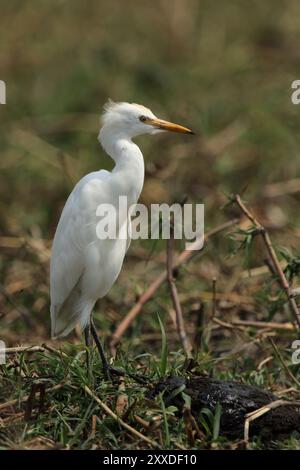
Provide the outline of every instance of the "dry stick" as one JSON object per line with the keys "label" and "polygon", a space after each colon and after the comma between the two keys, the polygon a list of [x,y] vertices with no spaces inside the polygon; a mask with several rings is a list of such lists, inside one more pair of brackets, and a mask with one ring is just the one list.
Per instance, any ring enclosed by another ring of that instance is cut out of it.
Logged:
{"label": "dry stick", "polygon": [[272,322],[244,320],[232,320],[230,324],[240,326],[245,326],[261,328],[268,328],[277,330],[285,330],[287,331],[294,330],[294,326],[292,322],[282,323]]}
{"label": "dry stick", "polygon": [[300,401],[294,401],[276,400],[250,413],[246,414],[246,417],[244,425],[244,439],[247,443],[249,440],[249,426],[251,421],[253,421],[264,414],[272,410],[273,409],[283,406],[295,406],[299,407],[300,405]]}
{"label": "dry stick", "polygon": [[43,342],[42,346],[20,346],[0,349],[0,354],[3,353],[10,355],[8,354],[15,354],[24,352],[25,353],[45,352],[47,351],[60,356],[67,357],[68,357],[67,354],[62,351],[56,349],[44,343]]}
{"label": "dry stick", "polygon": [[272,260],[273,266],[279,278],[281,286],[284,291],[286,295],[291,312],[299,328],[300,326],[300,314],[295,300],[290,289],[290,287],[282,268],[278,259],[270,238],[268,233],[264,227],[260,223],[250,212],[242,201],[239,195],[236,195],[234,198],[237,204],[246,217],[250,220],[257,229],[261,235],[269,255]]}
{"label": "dry stick", "polygon": [[176,325],[179,337],[181,341],[185,354],[188,359],[192,359],[192,347],[188,338],[186,334],[181,306],[178,296],[178,294],[173,273],[173,260],[174,238],[173,227],[170,232],[171,232],[170,237],[167,241],[167,258],[166,262],[167,266],[167,277],[170,289],[171,296],[174,308],[176,315]]}
{"label": "dry stick", "polygon": [[[115,347],[118,343],[125,332],[140,312],[145,304],[149,301],[158,289],[167,279],[167,271],[163,270],[159,275],[142,294],[139,298],[137,303],[133,307],[119,325],[111,337],[110,347],[113,354],[115,353]],[[204,241],[208,241],[213,236],[235,225],[240,221],[236,218],[225,223],[213,229],[206,234],[205,235]],[[173,269],[179,268],[183,264],[187,262],[193,255],[197,254],[197,251],[189,250],[183,250],[174,263]],[[199,242],[196,240],[191,248],[195,248]]]}
{"label": "dry stick", "polygon": [[161,416],[157,416],[150,419],[152,420],[148,421],[144,420],[144,419],[137,415],[134,415],[134,419],[146,429],[150,432],[152,432],[154,431],[161,426],[162,419]]}
{"label": "dry stick", "polygon": [[87,385],[86,386],[85,384],[84,389],[100,406],[105,412],[107,414],[110,416],[124,428],[140,439],[146,442],[153,447],[158,448],[160,448],[159,444],[155,441],[145,436],[125,422],[119,417],[103,402],[97,397]]}
{"label": "dry stick", "polygon": [[45,343],[43,343],[42,346],[43,347],[49,352],[58,355],[59,357],[63,357],[67,358],[70,356],[60,349],[57,349],[52,346],[48,345]]}
{"label": "dry stick", "polygon": [[232,323],[234,322],[229,323],[214,317],[214,318],[211,319],[212,321],[220,326],[224,327],[225,328],[242,331],[246,330],[245,329],[245,327],[237,326]]}
{"label": "dry stick", "polygon": [[91,429],[92,427],[90,437],[93,438],[95,437],[97,424],[97,417],[96,415],[92,415],[92,424]]}
{"label": "dry stick", "polygon": [[289,368],[284,361],[284,360],[281,354],[273,340],[270,338],[268,338],[278,359],[282,365],[288,375],[292,381],[296,384],[298,388],[300,388],[300,384]]}
{"label": "dry stick", "polygon": [[45,348],[40,346],[17,346],[19,347],[15,347],[0,349],[0,354],[2,353],[9,354],[13,354],[25,352],[31,353],[38,352],[45,352]]}
{"label": "dry stick", "polygon": [[215,318],[216,314],[217,301],[216,300],[216,283],[217,281],[216,277],[213,277],[212,282],[212,318]]}

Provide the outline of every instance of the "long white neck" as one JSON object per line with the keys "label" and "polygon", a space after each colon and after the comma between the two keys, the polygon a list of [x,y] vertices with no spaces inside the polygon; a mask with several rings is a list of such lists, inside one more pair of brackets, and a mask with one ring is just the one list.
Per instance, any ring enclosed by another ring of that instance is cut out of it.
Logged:
{"label": "long white neck", "polygon": [[107,126],[103,126],[100,131],[99,136],[99,140],[104,150],[115,162],[115,166],[112,173],[119,177],[121,187],[122,195],[128,195],[130,199],[129,203],[136,203],[143,188],[144,178],[144,161],[143,156],[139,148],[131,139],[123,133],[119,133]]}

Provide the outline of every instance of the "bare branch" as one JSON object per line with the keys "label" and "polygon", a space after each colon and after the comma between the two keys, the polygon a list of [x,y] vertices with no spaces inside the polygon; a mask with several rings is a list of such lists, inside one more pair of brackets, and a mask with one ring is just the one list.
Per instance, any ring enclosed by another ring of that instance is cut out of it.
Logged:
{"label": "bare branch", "polygon": [[174,308],[176,315],[176,326],[185,354],[188,359],[192,358],[191,350],[192,352],[192,347],[188,338],[185,330],[183,317],[181,305],[179,299],[174,277],[173,272],[173,260],[174,238],[174,234],[172,229],[170,239],[167,240],[167,277],[170,289],[171,296]]}

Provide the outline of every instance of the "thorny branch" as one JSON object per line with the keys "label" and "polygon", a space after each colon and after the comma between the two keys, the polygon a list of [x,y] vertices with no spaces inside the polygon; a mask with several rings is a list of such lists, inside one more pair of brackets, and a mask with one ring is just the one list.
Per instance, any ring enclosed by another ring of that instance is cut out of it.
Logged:
{"label": "thorny branch", "polygon": [[268,253],[273,265],[275,271],[279,278],[280,284],[286,295],[290,310],[299,328],[300,328],[300,315],[297,304],[285,275],[272,244],[269,234],[265,228],[251,213],[242,201],[240,195],[235,195],[233,199],[239,207],[243,213],[252,223],[260,234],[266,247]]}

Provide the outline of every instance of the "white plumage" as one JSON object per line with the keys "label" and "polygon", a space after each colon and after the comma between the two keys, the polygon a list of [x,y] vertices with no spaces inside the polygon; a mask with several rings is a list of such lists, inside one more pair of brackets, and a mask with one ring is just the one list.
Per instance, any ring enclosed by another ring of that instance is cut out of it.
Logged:
{"label": "white plumage", "polygon": [[137,202],[143,186],[144,176],[144,165],[143,156],[138,146],[131,141],[133,137],[146,133],[154,133],[164,130],[191,133],[189,129],[156,118],[150,110],[140,105],[127,103],[114,103],[110,101],[105,107],[99,138],[102,147],[115,160],[115,166],[111,173],[105,170],[93,172],[87,175],[78,182],[69,197],[62,212],[53,241],[50,272],[51,317],[52,337],[65,336],[79,323],[83,329],[89,322],[95,302],[107,293],[119,275],[129,243],[128,240],[117,238],[113,240],[108,239],[102,240],[97,237],[96,228],[99,218],[96,214],[97,208],[101,203],[111,204],[117,209],[120,196],[126,196],[129,206]]}

